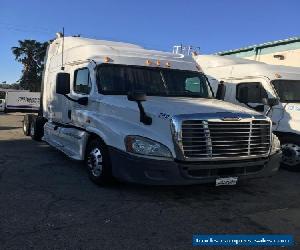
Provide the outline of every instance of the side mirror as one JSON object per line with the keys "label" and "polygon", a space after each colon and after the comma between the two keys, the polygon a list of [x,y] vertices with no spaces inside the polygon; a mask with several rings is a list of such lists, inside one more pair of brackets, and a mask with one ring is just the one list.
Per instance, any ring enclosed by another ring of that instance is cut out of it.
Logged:
{"label": "side mirror", "polygon": [[147,97],[145,93],[141,91],[132,91],[134,92],[129,92],[127,97],[129,101],[131,101],[142,102],[147,100]]}
{"label": "side mirror", "polygon": [[216,99],[220,100],[224,100],[226,91],[226,87],[223,81],[221,81],[218,86],[217,92],[216,95]]}
{"label": "side mirror", "polygon": [[271,107],[275,106],[279,104],[279,99],[277,98],[263,98],[262,101],[263,104],[268,106]]}
{"label": "side mirror", "polygon": [[57,94],[66,95],[70,93],[70,74],[63,72],[61,72],[57,74],[56,79],[56,92]]}
{"label": "side mirror", "polygon": [[129,101],[133,101],[137,102],[140,114],[140,122],[141,122],[146,125],[151,125],[152,123],[152,118],[146,114],[146,113],[142,104],[143,101],[146,101],[147,97],[145,93],[141,91],[132,91],[134,92],[129,92],[127,97]]}

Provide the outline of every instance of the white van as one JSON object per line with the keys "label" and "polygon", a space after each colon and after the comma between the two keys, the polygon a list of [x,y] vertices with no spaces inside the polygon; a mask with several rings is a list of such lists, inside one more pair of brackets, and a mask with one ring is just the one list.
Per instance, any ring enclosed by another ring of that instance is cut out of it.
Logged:
{"label": "white van", "polygon": [[[201,55],[193,57],[197,62],[201,66],[205,73],[215,78],[219,81],[223,81],[226,89],[224,100],[247,107],[267,115],[272,119],[273,125],[273,131],[279,138],[282,144],[283,158],[282,165],[289,170],[300,171],[300,69],[295,67],[270,65],[263,63],[231,56]],[[216,93],[219,85],[215,82],[212,82],[212,87]],[[272,102],[272,108],[270,111],[265,98]]]}
{"label": "white van", "polygon": [[217,185],[229,185],[236,184],[237,180],[273,175],[278,169],[281,156],[279,140],[271,134],[271,122],[269,118],[247,108],[214,99],[206,77],[191,57],[146,49],[133,44],[96,40],[74,37],[59,37],[50,44],[47,52],[42,92],[42,107],[39,116],[24,116],[24,133],[38,140],[42,139],[54,147],[62,151],[72,159],[84,160],[91,180],[99,184],[105,184],[113,177],[130,182],[164,185],[181,185],[213,182]]}

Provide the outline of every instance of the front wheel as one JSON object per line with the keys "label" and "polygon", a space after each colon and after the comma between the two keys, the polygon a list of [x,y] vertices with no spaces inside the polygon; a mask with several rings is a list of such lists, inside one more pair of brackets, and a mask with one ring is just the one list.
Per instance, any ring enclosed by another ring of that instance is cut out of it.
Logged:
{"label": "front wheel", "polygon": [[111,166],[110,160],[107,148],[105,144],[99,139],[94,139],[88,144],[86,152],[86,165],[89,175],[90,179],[95,183],[99,185],[106,185],[110,183],[112,181]]}
{"label": "front wheel", "polygon": [[282,142],[282,147],[281,145],[282,151],[282,167],[290,171],[300,172],[300,143],[292,140],[287,142]]}

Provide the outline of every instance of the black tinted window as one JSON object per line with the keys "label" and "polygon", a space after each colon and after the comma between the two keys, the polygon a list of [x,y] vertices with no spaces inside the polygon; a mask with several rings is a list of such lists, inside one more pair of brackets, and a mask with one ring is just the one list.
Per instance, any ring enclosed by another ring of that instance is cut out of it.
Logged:
{"label": "black tinted window", "polygon": [[298,80],[274,80],[272,83],[279,97],[282,102],[300,102],[300,81]]}
{"label": "black tinted window", "polygon": [[83,68],[75,71],[74,76],[74,91],[78,93],[87,94],[90,92],[91,87],[91,83],[90,78],[89,71],[87,68]]}
{"label": "black tinted window", "polygon": [[263,87],[260,82],[250,82],[248,83],[241,83],[237,85],[237,90],[236,97],[239,102],[244,103],[262,103],[262,99],[265,98],[267,98],[267,93],[265,89]]}
{"label": "black tinted window", "polygon": [[126,95],[130,91],[137,90],[145,92],[147,95],[162,96],[179,96],[202,97],[206,98],[210,96],[206,79],[204,75],[198,72],[160,68],[143,67],[137,66],[113,65],[102,65],[98,67],[97,76],[97,82],[99,91],[104,94],[112,94]]}

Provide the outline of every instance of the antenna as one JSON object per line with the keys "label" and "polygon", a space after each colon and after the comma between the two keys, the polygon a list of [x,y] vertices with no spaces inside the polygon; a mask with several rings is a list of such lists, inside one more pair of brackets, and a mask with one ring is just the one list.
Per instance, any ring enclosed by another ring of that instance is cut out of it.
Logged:
{"label": "antenna", "polygon": [[64,70],[65,69],[63,65],[64,65],[64,39],[65,35],[64,28],[63,26],[62,33],[62,63],[61,70]]}
{"label": "antenna", "polygon": [[200,47],[198,47],[190,45],[186,45],[180,44],[181,45],[177,45],[173,46],[173,52],[171,53],[175,54],[192,55],[194,55],[194,53],[199,54],[200,54]]}

